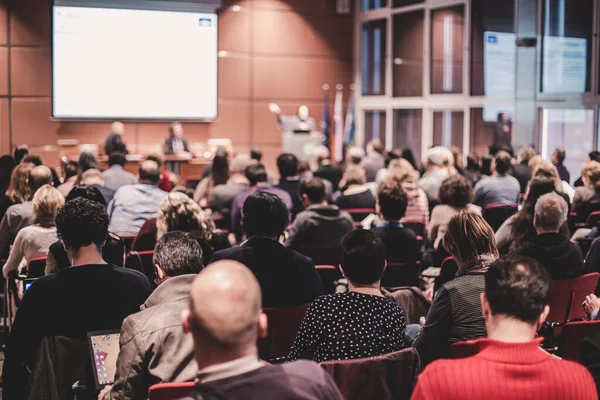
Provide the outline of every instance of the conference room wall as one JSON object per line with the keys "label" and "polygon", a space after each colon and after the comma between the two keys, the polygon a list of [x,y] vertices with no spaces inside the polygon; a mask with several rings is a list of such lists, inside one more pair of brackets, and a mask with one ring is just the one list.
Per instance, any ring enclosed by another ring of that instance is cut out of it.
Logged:
{"label": "conference room wall", "polygon": [[[319,124],[322,113],[323,84],[334,86],[339,83],[345,86],[345,101],[352,78],[352,15],[341,15],[336,12],[336,0],[223,0],[223,7],[219,14],[219,82],[218,119],[209,123],[183,123],[186,134],[189,140],[205,142],[209,138],[230,137],[236,150],[243,151],[255,145],[262,148],[267,158],[275,155],[281,150],[281,136],[274,117],[267,109],[268,102],[277,102],[285,113],[294,113],[300,104],[307,104]],[[0,153],[6,153],[19,144],[27,144],[53,164],[57,162],[56,144],[58,139],[78,139],[80,143],[101,144],[108,131],[110,122],[58,121],[51,119],[51,0],[3,1],[0,7]],[[168,122],[126,122],[125,139],[132,151],[145,151],[158,145],[167,134]],[[177,55],[173,55],[173,62],[177,62]]]}

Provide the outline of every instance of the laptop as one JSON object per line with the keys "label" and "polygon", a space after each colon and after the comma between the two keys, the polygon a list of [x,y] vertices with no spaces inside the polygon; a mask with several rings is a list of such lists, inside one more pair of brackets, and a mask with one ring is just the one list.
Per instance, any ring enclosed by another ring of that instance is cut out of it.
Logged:
{"label": "laptop", "polygon": [[120,330],[108,330],[110,331],[89,332],[87,336],[91,354],[92,368],[94,372],[95,383],[98,390],[102,390],[105,386],[113,384],[116,372],[116,368],[117,360],[120,348],[119,344]]}

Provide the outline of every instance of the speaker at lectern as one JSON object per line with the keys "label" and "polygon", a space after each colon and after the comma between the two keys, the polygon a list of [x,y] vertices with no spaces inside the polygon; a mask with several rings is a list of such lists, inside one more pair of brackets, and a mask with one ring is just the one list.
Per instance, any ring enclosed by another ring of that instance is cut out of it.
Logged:
{"label": "speaker at lectern", "polygon": [[280,128],[283,132],[282,145],[282,152],[296,155],[299,159],[314,162],[313,158],[314,149],[322,144],[323,136],[316,128],[316,122],[310,115],[310,110],[305,104],[298,107],[297,115],[282,115],[280,107],[272,102],[269,106],[269,110],[276,115]]}

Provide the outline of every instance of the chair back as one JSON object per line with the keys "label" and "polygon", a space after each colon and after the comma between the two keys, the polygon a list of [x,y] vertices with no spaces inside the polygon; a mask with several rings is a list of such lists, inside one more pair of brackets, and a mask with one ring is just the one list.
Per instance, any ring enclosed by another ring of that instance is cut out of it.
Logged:
{"label": "chair back", "polygon": [[440,270],[440,275],[435,279],[435,283],[434,292],[436,292],[446,283],[451,281],[455,278],[458,271],[458,266],[452,256],[450,256],[445,258],[442,262]]}
{"label": "chair back", "polygon": [[342,276],[338,268],[333,265],[316,265],[315,267],[322,281],[324,288],[324,294],[331,294],[335,293],[335,287],[336,289],[335,281],[339,280]]}
{"label": "chair back", "polygon": [[396,352],[379,356],[359,359],[332,361],[321,363],[322,368],[332,377],[345,400],[367,400],[376,399],[380,400],[409,399],[411,396],[421,369],[421,364],[417,351],[413,348],[408,348]]}
{"label": "chair back", "polygon": [[152,249],[147,251],[132,251],[127,255],[125,265],[126,268],[133,269],[143,273],[148,279],[152,284],[155,280],[153,258],[154,252]]}
{"label": "chair back", "polygon": [[181,383],[162,383],[153,385],[149,388],[148,397],[149,400],[171,400],[183,398],[190,396],[195,386],[195,382],[183,382]]}
{"label": "chair back", "polygon": [[420,262],[388,262],[387,267],[384,272],[383,277],[380,285],[386,287],[405,286],[419,286]]}
{"label": "chair back", "polygon": [[312,259],[315,265],[339,265],[338,242],[334,243],[328,243],[317,245],[294,245],[290,248]]}
{"label": "chair back", "polygon": [[39,278],[45,276],[46,257],[39,257],[31,259],[28,265],[27,270],[27,279],[35,278]]}
{"label": "chair back", "polygon": [[419,221],[403,220],[402,221],[403,226],[410,229],[414,232],[417,237],[417,239],[422,246],[427,235],[426,228],[425,224]]}
{"label": "chair back", "polygon": [[354,221],[354,225],[358,227],[362,226],[361,225],[361,221],[363,221],[368,215],[377,213],[376,212],[376,210],[371,208],[354,208],[350,209],[345,209],[341,210],[344,211],[350,214]]}
{"label": "chair back", "polygon": [[125,253],[128,254],[131,250],[134,240],[135,242],[136,235],[122,235],[120,236],[124,243],[125,247]]}
{"label": "chair back", "polygon": [[564,322],[579,318],[586,318],[586,313],[581,305],[589,293],[594,293],[600,277],[600,273],[595,272],[572,279],[564,280],[553,280],[550,302],[550,312],[547,318],[547,322]]}
{"label": "chair back", "polygon": [[597,335],[600,331],[600,321],[580,321],[578,322],[574,322],[568,323],[563,327],[562,332],[561,340],[559,348],[559,355],[564,358],[572,361],[581,362],[581,346],[584,339],[591,336]]}
{"label": "chair back", "polygon": [[591,228],[596,226],[600,221],[600,211],[592,211],[588,216],[586,221],[586,225]]}
{"label": "chair back", "polygon": [[499,204],[490,204],[485,206],[482,212],[484,218],[492,228],[496,232],[504,222],[518,211],[518,205],[516,204],[509,205]]}
{"label": "chair back", "polygon": [[195,189],[199,183],[202,179],[203,178],[199,175],[195,176],[188,176],[185,180],[185,186],[188,188]]}
{"label": "chair back", "polygon": [[269,360],[284,357],[288,355],[305,314],[309,306],[309,302],[296,307],[290,308],[264,308],[263,311],[267,316],[268,320],[268,333],[266,339],[259,339],[258,343],[259,357],[264,360]]}

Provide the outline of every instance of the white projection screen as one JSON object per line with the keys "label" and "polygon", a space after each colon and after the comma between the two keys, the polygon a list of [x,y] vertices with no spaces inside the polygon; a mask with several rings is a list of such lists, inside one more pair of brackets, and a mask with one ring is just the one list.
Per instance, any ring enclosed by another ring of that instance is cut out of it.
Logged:
{"label": "white projection screen", "polygon": [[73,5],[73,1],[55,1],[53,8],[53,117],[64,119],[136,119],[159,120],[214,120],[217,115],[217,17],[215,12],[197,12],[198,6],[177,7],[167,1],[161,2],[161,7],[152,7],[153,2],[124,7],[127,3],[119,0],[120,7],[108,7],[103,3],[91,1],[83,2],[87,6]]}

